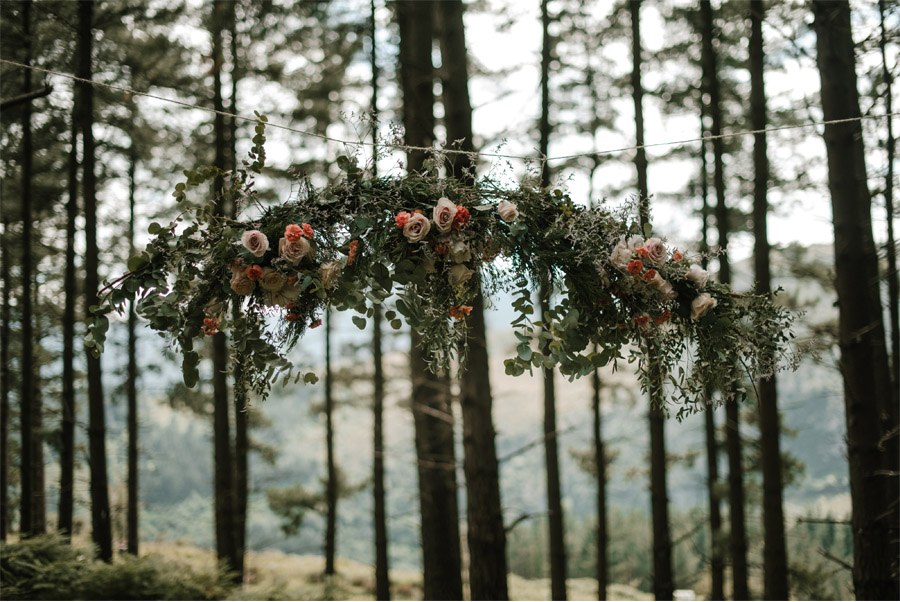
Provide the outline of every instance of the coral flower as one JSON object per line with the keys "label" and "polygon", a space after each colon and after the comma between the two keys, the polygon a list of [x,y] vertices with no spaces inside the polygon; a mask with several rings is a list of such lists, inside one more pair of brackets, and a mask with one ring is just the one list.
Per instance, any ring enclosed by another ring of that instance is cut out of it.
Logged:
{"label": "coral flower", "polygon": [[348,258],[346,264],[348,267],[353,265],[355,262],[357,257],[359,245],[359,240],[351,240],[349,244],[348,253]]}
{"label": "coral flower", "polygon": [[449,310],[449,315],[455,320],[459,321],[465,319],[465,317],[469,316],[473,308],[472,306],[464,305],[458,305],[452,306]]}
{"label": "coral flower", "polygon": [[299,225],[295,224],[289,224],[285,229],[284,234],[284,238],[291,242],[295,242],[301,238],[303,234],[303,229]]}
{"label": "coral flower", "polygon": [[395,217],[395,221],[397,228],[401,229],[405,227],[411,215],[408,211],[400,211]]}
{"label": "coral flower", "polygon": [[644,266],[642,261],[638,260],[632,260],[627,264],[626,268],[629,273],[635,275],[640,274],[643,270]]}
{"label": "coral flower", "polygon": [[655,324],[660,325],[666,323],[670,319],[672,314],[670,310],[666,310],[654,319]]}
{"label": "coral flower", "polygon": [[208,318],[204,318],[203,323],[202,332],[207,336],[211,336],[216,334],[219,330],[219,319],[211,317],[206,317]]}
{"label": "coral flower", "polygon": [[452,228],[456,230],[459,230],[465,226],[469,222],[471,215],[469,210],[465,207],[461,206],[457,206],[457,210],[453,220]]}
{"label": "coral flower", "polygon": [[285,320],[292,322],[299,320],[301,317],[299,314],[291,312],[290,312],[285,315]]}
{"label": "coral flower", "polygon": [[656,277],[658,272],[654,269],[649,269],[644,273],[642,277],[645,282],[650,282]]}
{"label": "coral flower", "polygon": [[682,251],[678,249],[677,249],[673,252],[672,256],[672,260],[676,262],[682,261],[684,259],[684,255]]}
{"label": "coral flower", "polygon": [[649,323],[650,319],[650,315],[646,314],[642,314],[635,316],[633,320],[636,325],[640,327],[646,327]]}
{"label": "coral flower", "polygon": [[248,279],[255,282],[259,280],[263,273],[263,268],[258,265],[251,265],[246,268],[245,273]]}
{"label": "coral flower", "polygon": [[317,319],[312,322],[309,326],[310,329],[314,329],[320,327],[323,323],[321,319]]}
{"label": "coral flower", "polygon": [[304,222],[301,226],[303,234],[306,238],[311,239],[314,237],[314,231],[310,224]]}

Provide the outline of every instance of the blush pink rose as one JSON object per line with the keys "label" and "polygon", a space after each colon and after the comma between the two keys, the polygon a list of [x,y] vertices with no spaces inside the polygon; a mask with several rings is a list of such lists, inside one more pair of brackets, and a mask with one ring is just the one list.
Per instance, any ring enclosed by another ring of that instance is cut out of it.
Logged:
{"label": "blush pink rose", "polygon": [[308,240],[304,236],[292,241],[282,237],[279,241],[279,256],[292,265],[296,265],[301,260],[311,252],[311,246]]}
{"label": "blush pink rose", "polygon": [[241,238],[241,241],[245,248],[253,255],[257,257],[262,257],[269,248],[269,242],[267,237],[260,230],[249,230],[244,232]]}
{"label": "blush pink rose", "polygon": [[457,206],[445,196],[438,200],[433,212],[433,219],[435,226],[439,232],[446,233],[450,231],[454,221],[457,211]]}
{"label": "blush pink rose", "polygon": [[[427,217],[420,213],[414,213],[409,216],[403,228],[403,233],[409,242],[413,243],[422,241],[430,230],[431,224]],[[452,216],[450,222],[452,225]]]}

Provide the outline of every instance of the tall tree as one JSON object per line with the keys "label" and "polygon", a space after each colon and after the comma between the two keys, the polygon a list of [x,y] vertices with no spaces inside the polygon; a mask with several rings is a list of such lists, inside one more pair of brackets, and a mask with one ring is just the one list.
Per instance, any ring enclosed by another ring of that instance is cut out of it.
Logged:
{"label": "tall tree", "polygon": [[[745,501],[742,465],[742,447],[740,437],[740,409],[736,391],[725,391],[726,420],[725,431],[729,470],[728,480],[729,492],[730,547],[732,566],[732,591],[735,599],[749,599],[745,518],[744,511]],[[720,102],[720,90],[716,50],[714,44],[715,34],[713,10],[709,0],[701,0],[700,7],[702,43],[702,55],[704,90],[708,96],[709,114],[711,118],[711,136],[719,136],[722,132],[722,114]],[[727,285],[731,283],[730,263],[726,252],[729,232],[729,210],[726,203],[724,171],[724,152],[722,138],[714,138],[712,142],[713,150],[713,179],[716,198],[715,213],[719,247],[722,252],[719,256],[719,280]]]}
{"label": "tall tree", "polygon": [[[554,372],[552,368],[543,368],[544,414],[544,440],[548,509],[548,531],[551,586],[551,599],[556,600],[567,600],[567,575],[564,520],[561,498],[561,489],[559,467]],[[542,49],[541,53],[540,76],[541,109],[539,121],[539,151],[541,155],[541,186],[546,189],[550,187],[550,168],[547,160],[551,127],[549,115],[550,103],[549,77],[552,52],[552,41],[549,29],[551,20],[548,8],[548,0],[541,0]],[[545,273],[539,284],[539,292],[542,321],[547,322],[552,288],[550,273]]]}
{"label": "tall tree", "polygon": [[[127,548],[128,553],[137,556],[139,548],[139,508],[138,441],[138,418],[137,385],[138,374],[137,359],[137,316],[134,299],[129,303],[127,325],[127,369],[126,386],[127,408]],[[131,255],[135,255],[135,237],[136,171],[138,158],[135,138],[132,134],[130,147],[128,151],[129,159],[128,173],[129,189],[129,212],[128,235]]]}
{"label": "tall tree", "polygon": [[[93,133],[94,103],[92,81],[93,24],[94,4],[93,0],[78,3],[78,75],[83,81],[79,82],[79,118],[82,140],[82,182],[85,224],[85,252],[84,263],[85,309],[97,305],[99,282],[98,267],[96,175],[95,170],[95,142]],[[106,430],[103,385],[100,358],[88,352],[87,359],[89,418],[89,452],[91,476],[91,495],[92,537],[102,560],[108,562],[112,561],[112,536],[105,442]]]}
{"label": "tall tree", "polygon": [[[764,539],[763,546],[764,600],[789,600],[788,567],[784,525],[782,463],[780,444],[780,425],[775,375],[761,380],[757,385],[759,410],[760,448],[763,482],[763,517]],[[767,155],[767,139],[764,131],[755,135],[753,152],[754,182],[753,228],[754,232],[754,262],[757,294],[771,294],[770,251],[767,230],[769,165]],[[751,0],[749,10],[751,30],[749,44],[749,65],[751,81],[751,127],[759,132],[767,127],[766,100],[764,81],[764,46],[762,26],[765,11],[763,0]]]}
{"label": "tall tree", "polygon": [[[665,411],[662,396],[663,377],[660,366],[654,361],[651,347],[649,354],[654,381],[651,389],[650,408],[648,413],[650,440],[651,507],[653,540],[653,589],[656,600],[672,600],[674,589],[672,570],[672,545],[669,524],[666,476],[667,469],[665,443]],[[640,26],[640,0],[629,0],[628,5],[631,27],[632,55],[631,88],[634,107],[636,138],[635,165],[637,173],[639,195],[640,219],[642,227],[649,224],[649,211],[648,164],[644,144],[642,64],[642,46]]]}
{"label": "tall tree", "polygon": [[[494,429],[483,297],[479,290],[468,318],[468,363],[461,377],[460,396],[463,424],[464,471],[466,479],[467,527],[466,535],[469,551],[469,581],[472,600],[505,600],[509,598],[507,583],[506,535],[504,526]],[[472,129],[472,110],[468,89],[468,60],[463,19],[464,6],[461,0],[450,0],[438,3],[438,15],[441,23],[440,44],[442,58],[444,119],[448,140],[461,140],[460,150],[474,152]],[[453,154],[450,158],[450,171],[458,178],[474,181],[474,168],[470,154]]]}
{"label": "tall tree", "polygon": [[[234,486],[235,478],[230,431],[228,383],[227,379],[228,361],[227,341],[224,333],[220,332],[212,336],[213,382],[214,493],[216,546],[218,560],[242,580],[241,566],[243,558],[238,556],[235,544]],[[224,60],[223,41],[223,31],[226,25],[226,5],[224,0],[215,0],[213,5],[210,31],[212,38],[213,109],[217,111],[214,118],[215,153],[214,165],[223,171],[226,167],[226,136],[223,112],[224,108],[221,73]],[[216,198],[215,211],[218,216],[225,216],[226,212],[222,177],[217,177],[213,185]]]}
{"label": "tall tree", "polygon": [[[412,399],[418,467],[423,559],[424,597],[429,600],[462,599],[461,561],[453,427],[454,423],[447,378],[433,374],[429,369],[421,349],[420,336],[412,329],[411,336],[411,355]],[[428,148],[433,143],[434,117],[433,69],[432,56],[434,2],[404,0],[395,3],[400,35],[399,61],[403,104],[403,120],[406,144]],[[407,171],[418,171],[424,168],[425,154],[421,151],[407,151]]]}
{"label": "tall tree", "polygon": [[66,205],[66,237],[64,283],[65,297],[63,314],[62,385],[59,465],[60,471],[58,510],[58,531],[67,538],[71,538],[73,527],[74,499],[75,437],[76,404],[75,399],[75,330],[77,290],[76,281],[76,256],[75,241],[78,213],[78,160],[77,149],[79,136],[78,119],[78,94],[73,101],[70,135],[70,144],[67,167],[68,187]]}
{"label": "tall tree", "polygon": [[9,353],[11,329],[11,283],[9,250],[8,239],[9,222],[4,218],[3,223],[3,232],[0,236],[0,280],[3,286],[2,301],[0,308],[0,541],[6,542],[9,526],[9,421],[10,407],[9,400],[11,371],[9,367],[10,358]]}
{"label": "tall tree", "polygon": [[[826,125],[824,135],[828,164],[828,179],[833,211],[835,271],[835,286],[838,294],[840,363],[843,380],[847,429],[847,450],[852,508],[854,590],[858,599],[895,599],[899,595],[897,576],[892,567],[897,558],[896,538],[892,541],[893,526],[889,506],[896,501],[896,482],[883,474],[888,460],[880,444],[883,434],[880,416],[892,399],[879,288],[878,262],[871,221],[871,199],[866,176],[865,151],[860,121]],[[820,77],[823,114],[825,120],[860,118],[859,100],[849,2],[814,0],[812,5],[817,39],[817,61]]]}
{"label": "tall tree", "polygon": [[[21,359],[20,422],[21,426],[20,477],[20,532],[23,538],[34,534],[34,501],[36,497],[33,466],[34,462],[34,383],[31,377],[34,371],[33,297],[31,292],[33,283],[32,212],[32,151],[31,102],[25,102],[22,107],[21,199],[22,249],[20,270],[22,291],[21,328]],[[25,64],[30,65],[32,57],[31,44],[31,0],[22,0],[21,11]],[[31,93],[32,83],[31,70],[26,68],[23,72],[22,94]]]}
{"label": "tall tree", "polygon": [[325,575],[335,575],[336,527],[338,492],[337,474],[334,455],[334,434],[333,415],[334,411],[333,394],[332,354],[331,345],[331,318],[330,311],[326,311],[325,322],[325,359],[324,408],[326,424],[326,459],[327,467],[326,490],[325,569]]}
{"label": "tall tree", "polygon": [[[385,379],[383,360],[382,307],[377,302],[373,308],[373,337],[372,341],[373,365],[373,516],[375,539],[375,570],[376,584],[375,597],[379,600],[390,600],[391,594],[389,571],[388,541],[385,484],[383,420]],[[370,0],[371,38],[371,77],[372,95],[371,99],[373,156],[372,161],[373,175],[377,175],[378,147],[378,126],[379,68],[378,63],[377,24],[375,0]]]}

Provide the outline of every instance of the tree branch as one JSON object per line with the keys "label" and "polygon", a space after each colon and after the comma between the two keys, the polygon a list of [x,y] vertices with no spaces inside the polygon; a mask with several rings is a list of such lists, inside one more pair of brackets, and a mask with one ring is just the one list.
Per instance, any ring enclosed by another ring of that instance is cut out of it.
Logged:
{"label": "tree branch", "polygon": [[47,84],[43,88],[19,95],[12,98],[0,101],[0,110],[8,110],[17,106],[41,97],[47,96],[51,93],[53,89],[51,85]]}

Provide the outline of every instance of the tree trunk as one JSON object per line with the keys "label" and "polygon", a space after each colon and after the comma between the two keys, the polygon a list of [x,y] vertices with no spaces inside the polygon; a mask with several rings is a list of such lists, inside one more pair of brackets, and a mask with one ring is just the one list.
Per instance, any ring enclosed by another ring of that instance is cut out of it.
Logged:
{"label": "tree trunk", "polygon": [[[391,594],[389,572],[388,538],[386,508],[383,420],[385,378],[383,369],[382,310],[380,303],[374,305],[372,350],[373,354],[373,514],[375,541],[375,571],[376,585],[375,596],[377,600],[390,600]],[[379,69],[377,59],[377,26],[375,0],[370,0],[371,32],[371,72],[372,96],[371,100],[373,156],[372,163],[373,176],[377,176],[377,169]]]}
{"label": "tree trunk", "polygon": [[[453,418],[449,392],[449,381],[430,372],[422,352],[420,336],[413,330],[411,334],[411,376],[413,385],[412,398],[419,477],[423,563],[424,598],[430,600],[446,599],[461,600],[463,595],[462,584]],[[403,1],[396,3],[400,37],[400,76],[403,95],[403,120],[406,133],[405,144],[427,147],[432,144],[434,125],[433,68],[431,57],[433,38],[433,1]],[[421,171],[425,155],[420,151],[409,151],[407,155],[407,171]]]}
{"label": "tree trunk", "polygon": [[[672,546],[669,524],[666,476],[667,469],[665,445],[665,413],[662,392],[663,374],[655,358],[653,342],[647,342],[649,368],[654,376],[654,387],[650,395],[650,408],[648,413],[650,442],[650,480],[653,544],[653,589],[656,600],[668,600],[672,598],[674,589],[672,566]],[[635,115],[636,145],[640,147],[644,144],[643,106],[643,87],[641,79],[642,59],[642,47],[640,29],[640,0],[630,0],[628,4],[631,25],[632,43],[632,69],[631,76],[632,92]],[[639,196],[640,220],[642,228],[649,222],[648,162],[644,148],[637,148],[634,161],[637,173]]]}
{"label": "tree trunk", "polygon": [[[728,479],[729,489],[730,549],[731,553],[733,596],[736,600],[749,599],[747,558],[746,553],[746,534],[744,512],[745,501],[742,468],[742,447],[740,437],[740,420],[738,395],[732,390],[725,393],[726,401],[726,449],[728,457],[729,473]],[[715,36],[713,11],[709,0],[701,0],[700,7],[702,23],[702,53],[704,88],[709,97],[709,110],[711,118],[711,134],[716,137],[722,133],[722,117],[716,53],[713,42]],[[729,232],[728,213],[725,197],[723,143],[721,138],[716,138],[712,141],[714,158],[714,186],[717,200],[715,210],[719,247],[722,252],[719,256],[719,280],[727,285],[731,283],[730,263],[726,253]]]}
{"label": "tree trunk", "polygon": [[608,525],[606,491],[607,470],[604,443],[602,435],[601,381],[599,371],[595,369],[592,375],[592,399],[593,421],[594,461],[597,473],[596,507],[597,511],[596,568],[595,574],[598,586],[598,600],[606,600],[608,593]]}
{"label": "tree trunk", "polygon": [[[91,474],[91,497],[92,535],[102,560],[108,562],[112,561],[112,536],[105,442],[105,414],[103,385],[100,359],[88,352],[87,360],[89,419],[89,451]],[[83,192],[85,223],[85,309],[97,304],[99,281],[98,269],[99,257],[97,234],[95,157],[95,143],[93,133],[93,87],[88,83],[79,83],[80,96],[79,103],[82,140]],[[94,4],[93,0],[78,3],[78,71],[81,78],[91,81],[93,72],[91,63],[93,39],[92,25]]]}
{"label": "tree trunk", "polygon": [[[782,461],[780,447],[780,420],[778,407],[776,378],[773,376],[758,382],[760,444],[763,484],[763,509],[764,548],[763,552],[764,600],[789,600],[788,569],[784,523]],[[766,133],[755,134],[753,155],[754,167],[754,196],[753,217],[754,239],[754,262],[757,294],[771,294],[770,251],[767,233],[767,191],[769,176]],[[751,88],[751,127],[755,130],[763,130],[767,127],[766,100],[764,84],[764,47],[762,27],[765,9],[762,0],[751,0],[750,7],[751,32],[749,45]]]}
{"label": "tree trunk", "polygon": [[[709,509],[710,543],[711,600],[724,600],[724,561],[722,548],[721,513],[720,497],[718,492],[719,476],[718,468],[719,454],[719,444],[716,433],[715,406],[711,404],[712,391],[707,391],[705,397],[706,408],[705,412],[705,431],[708,475],[707,490]],[[700,178],[702,203],[701,212],[701,234],[700,251],[704,254],[701,262],[702,266],[705,270],[708,262],[705,254],[709,252],[708,232],[709,228],[708,179],[707,147],[706,142],[701,142],[700,150],[701,162]],[[701,98],[699,102],[701,111],[700,130],[701,138],[707,134],[703,121],[706,114],[705,105]]]}
{"label": "tree trunk", "polygon": [[[227,372],[228,368],[228,357],[227,340],[224,333],[220,332],[213,336],[212,350],[213,368],[213,409],[215,525],[217,558],[227,569],[238,573],[236,578],[242,581],[241,562],[235,544],[235,476],[231,445]],[[221,112],[224,108],[222,93],[221,71],[223,62],[223,49],[222,34],[225,23],[225,4],[223,0],[214,0],[212,21],[213,75],[213,107],[217,112],[214,118],[215,152],[215,166],[221,169],[226,168],[226,140],[224,118]],[[213,187],[216,197],[215,214],[222,217],[226,214],[222,177],[215,179]]]}
{"label": "tree trunk", "polygon": [[[543,373],[544,407],[544,446],[547,483],[549,552],[551,587],[551,599],[556,600],[567,600],[567,567],[565,541],[564,518],[561,500],[556,414],[554,370],[544,368]],[[541,109],[539,124],[539,151],[541,155],[541,184],[546,190],[550,184],[550,169],[547,160],[551,127],[549,116],[549,75],[551,56],[550,17],[546,0],[541,0],[542,46],[540,71]],[[544,275],[539,285],[539,295],[542,320],[546,320],[552,294],[552,284],[549,273]],[[541,351],[547,353],[549,343],[545,342]]]}
{"label": "tree trunk", "polygon": [[[32,201],[31,197],[32,159],[31,103],[27,101],[22,108],[21,207],[22,234],[21,277],[22,288],[21,329],[21,366],[20,417],[21,439],[20,454],[21,458],[20,479],[20,533],[22,538],[34,535],[34,524],[33,507],[35,492],[33,476],[34,455],[34,437],[33,426],[34,384],[31,376],[34,371],[32,287]],[[31,0],[22,0],[23,38],[26,65],[31,63]],[[23,92],[31,91],[31,71],[26,68],[23,72]]]}
{"label": "tree trunk", "polygon": [[68,196],[66,204],[66,241],[64,283],[65,295],[63,321],[62,378],[60,462],[60,476],[58,514],[58,530],[67,540],[71,538],[73,526],[74,500],[75,430],[76,413],[74,355],[77,287],[76,282],[75,247],[76,225],[78,214],[78,160],[77,155],[78,133],[78,97],[76,93],[72,114],[71,135],[71,143],[68,160]]}
{"label": "tree trunk", "polygon": [[[893,117],[887,117],[887,138],[886,142],[887,168],[885,179],[884,197],[887,220],[887,239],[885,244],[887,263],[888,300],[891,350],[891,376],[893,397],[889,410],[885,412],[886,424],[884,428],[885,433],[891,433],[887,442],[888,458],[893,460],[888,468],[895,473],[900,472],[900,416],[900,287],[897,260],[897,245],[894,230],[894,222],[895,218],[893,196],[895,141],[893,129]],[[881,28],[880,45],[885,87],[885,114],[893,115],[893,96],[892,91],[893,77],[887,59],[887,34],[885,26],[885,0],[879,0],[879,11]],[[894,524],[900,522],[897,512],[900,512],[900,506],[895,505]]]}
{"label": "tree trunk", "polygon": [[10,382],[9,355],[11,312],[11,286],[10,263],[8,239],[9,231],[9,223],[4,215],[3,224],[3,232],[0,236],[0,279],[3,287],[2,302],[0,309],[0,541],[6,542],[10,526],[9,517],[9,416],[10,411],[9,402]]}
{"label": "tree trunk", "polygon": [[[128,318],[128,356],[126,389],[128,410],[127,423],[128,440],[127,451],[127,553],[137,556],[139,548],[138,514],[139,510],[138,438],[137,378],[138,374],[136,351],[137,337],[137,318],[135,302],[131,301],[129,305]],[[129,154],[129,228],[128,232],[131,255],[135,254],[135,208],[137,151],[133,137]]]}
{"label": "tree trunk", "polygon": [[334,437],[333,414],[334,410],[331,341],[331,318],[330,311],[326,311],[325,322],[325,341],[326,345],[325,360],[325,399],[324,408],[326,424],[326,457],[327,461],[326,506],[327,510],[326,519],[325,544],[325,575],[335,575],[336,529],[336,524],[338,492],[337,474],[334,455]]}
{"label": "tree trunk", "polygon": [[[509,598],[507,583],[506,537],[501,499],[493,417],[483,298],[479,290],[473,303],[473,310],[468,319],[468,362],[460,384],[460,401],[463,423],[464,470],[466,479],[467,540],[469,552],[469,582],[472,600],[505,600]],[[442,89],[447,140],[462,140],[460,150],[473,151],[472,130],[472,110],[468,90],[467,54],[463,18],[464,7],[461,0],[451,0],[438,3],[441,28],[440,43],[444,76]],[[450,171],[456,178],[474,181],[473,166],[470,156],[457,154],[450,157]]]}
{"label": "tree trunk", "polygon": [[[865,150],[860,122],[826,125],[824,135],[827,153],[829,186],[832,200],[835,243],[835,285],[838,292],[840,361],[844,384],[854,549],[853,581],[857,599],[898,599],[898,580],[891,567],[898,557],[889,506],[896,501],[896,482],[882,472],[889,463],[880,445],[882,435],[881,413],[892,400],[879,289],[877,255],[871,226],[871,199],[866,179]],[[825,121],[860,117],[849,2],[813,1],[817,39],[817,61],[820,75],[823,112]]]}
{"label": "tree trunk", "polygon": [[[46,490],[44,456],[43,399],[43,392],[40,365],[39,361],[34,361],[33,384],[32,426],[34,448],[32,457],[34,494],[33,498],[32,531],[33,535],[45,534],[47,529],[46,518]],[[33,316],[33,344],[39,352],[42,348],[43,332],[40,317],[40,311]],[[40,292],[37,271],[33,269],[32,296],[33,307],[39,307]],[[33,262],[33,267],[39,262]],[[39,354],[35,354],[36,360]]]}

